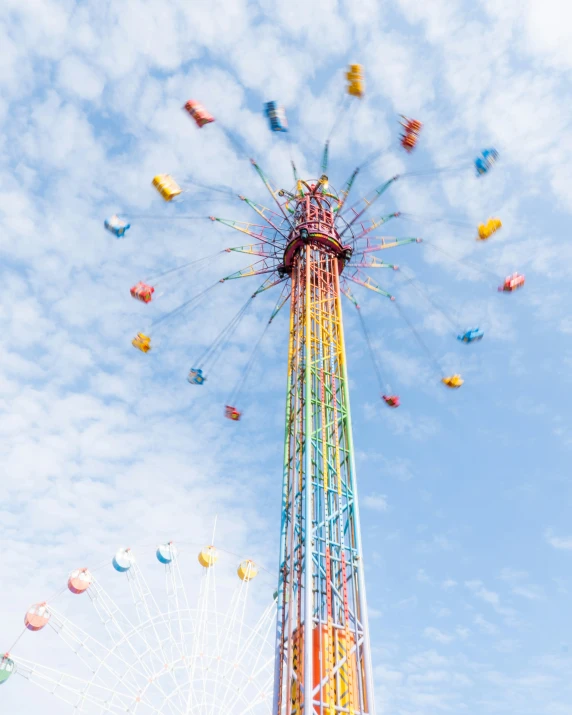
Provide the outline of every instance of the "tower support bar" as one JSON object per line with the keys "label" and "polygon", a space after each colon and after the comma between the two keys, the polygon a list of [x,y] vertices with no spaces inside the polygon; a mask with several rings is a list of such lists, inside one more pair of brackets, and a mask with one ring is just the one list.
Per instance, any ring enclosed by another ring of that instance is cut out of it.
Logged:
{"label": "tower support bar", "polygon": [[336,251],[310,237],[293,255],[284,461],[275,674],[274,715],[374,715],[369,639],[351,426],[339,282],[340,259]]}

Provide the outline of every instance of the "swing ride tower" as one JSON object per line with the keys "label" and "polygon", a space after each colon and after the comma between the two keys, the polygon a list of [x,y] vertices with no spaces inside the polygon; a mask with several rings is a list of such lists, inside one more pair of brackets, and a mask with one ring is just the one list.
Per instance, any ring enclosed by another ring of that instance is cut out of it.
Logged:
{"label": "swing ride tower", "polygon": [[370,650],[357,491],[341,303],[340,276],[352,254],[352,246],[345,246],[335,224],[340,200],[332,202],[324,188],[326,177],[315,184],[298,181],[296,193],[289,196],[287,207],[292,213],[291,226],[280,271],[290,276],[291,294],[279,575],[274,694],[274,715],[335,715],[339,713],[362,715],[374,712]]}

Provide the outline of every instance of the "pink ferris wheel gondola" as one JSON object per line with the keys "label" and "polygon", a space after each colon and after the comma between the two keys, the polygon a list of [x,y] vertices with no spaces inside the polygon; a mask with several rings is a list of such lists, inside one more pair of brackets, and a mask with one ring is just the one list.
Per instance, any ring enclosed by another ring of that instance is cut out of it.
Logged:
{"label": "pink ferris wheel gondola", "polygon": [[87,568],[73,570],[68,579],[68,589],[75,594],[80,594],[85,592],[89,587],[93,581],[93,577]]}
{"label": "pink ferris wheel gondola", "polygon": [[26,628],[32,631],[38,631],[44,628],[47,624],[50,618],[50,615],[48,609],[47,604],[45,602],[32,605],[27,612],[24,620]]}

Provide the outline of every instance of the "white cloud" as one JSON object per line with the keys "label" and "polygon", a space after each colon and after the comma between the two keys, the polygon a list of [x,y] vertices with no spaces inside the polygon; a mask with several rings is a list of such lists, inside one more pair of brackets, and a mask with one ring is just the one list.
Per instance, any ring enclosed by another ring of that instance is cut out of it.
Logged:
{"label": "white cloud", "polygon": [[560,537],[554,536],[552,530],[548,529],[545,533],[545,538],[548,544],[554,548],[560,550],[572,550],[572,537]]}
{"label": "white cloud", "polygon": [[466,581],[465,586],[475,593],[477,597],[495,607],[498,607],[500,603],[500,599],[498,594],[485,588],[481,581],[475,580],[471,581]]}
{"label": "white cloud", "polygon": [[386,512],[388,508],[387,496],[380,494],[370,494],[366,495],[363,501],[364,506],[370,509],[380,512]]}
{"label": "white cloud", "polygon": [[61,86],[69,92],[73,93],[86,100],[96,100],[102,94],[104,83],[102,77],[82,60],[76,56],[67,56],[62,59],[60,63],[59,79]]}
{"label": "white cloud", "polygon": [[426,627],[423,632],[424,636],[428,638],[442,644],[449,644],[455,640],[455,636],[445,633],[434,627]]}
{"label": "white cloud", "polygon": [[492,623],[484,618],[481,614],[477,614],[474,618],[474,622],[477,627],[484,633],[489,635],[493,635],[498,632],[498,628]]}
{"label": "white cloud", "polygon": [[501,572],[500,578],[511,586],[511,592],[515,595],[522,597],[528,600],[537,600],[543,597],[543,589],[534,584],[526,583],[528,579],[528,573],[524,571],[519,571],[509,568],[504,568]]}

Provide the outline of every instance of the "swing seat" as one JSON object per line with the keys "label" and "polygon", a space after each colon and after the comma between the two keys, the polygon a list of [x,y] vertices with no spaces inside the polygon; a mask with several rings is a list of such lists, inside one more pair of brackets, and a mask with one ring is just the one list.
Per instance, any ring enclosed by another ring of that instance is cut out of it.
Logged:
{"label": "swing seat", "polygon": [[512,276],[508,276],[505,280],[502,286],[497,287],[499,291],[512,292],[517,289],[522,287],[525,283],[525,279],[524,275],[519,274],[515,272]]}
{"label": "swing seat", "polygon": [[182,190],[176,182],[170,175],[164,174],[159,174],[153,178],[152,184],[162,196],[165,201],[170,201],[174,198],[182,193]]}
{"label": "swing seat", "polygon": [[464,383],[464,381],[459,374],[453,374],[455,375],[443,377],[441,381],[448,387],[453,389],[461,387]]}
{"label": "swing seat", "polygon": [[187,378],[189,383],[193,384],[200,385],[204,384],[206,378],[203,374],[202,369],[198,368],[191,368]]}
{"label": "swing seat", "polygon": [[411,152],[415,148],[418,138],[416,134],[411,133],[407,133],[401,136],[401,145],[406,151]]}
{"label": "swing seat", "polygon": [[499,155],[497,150],[493,148],[483,150],[480,156],[475,159],[474,164],[477,172],[477,176],[479,176],[487,173],[498,158]]}
{"label": "swing seat", "polygon": [[194,120],[198,127],[201,128],[207,124],[215,121],[215,118],[209,113],[206,110],[202,104],[194,100],[188,100],[184,106],[184,108]]}
{"label": "swing seat", "polygon": [[234,421],[239,421],[241,417],[242,413],[238,411],[235,407],[226,405],[228,406],[225,406],[225,417]]}
{"label": "swing seat", "polygon": [[399,396],[395,395],[383,395],[381,396],[383,400],[389,407],[396,408],[400,406],[400,400]]}
{"label": "swing seat", "polygon": [[130,224],[124,220],[119,218],[117,215],[114,215],[104,221],[104,225],[105,229],[112,233],[118,238],[124,237],[126,231],[130,228]]}
{"label": "swing seat", "polygon": [[346,74],[346,78],[348,81],[348,86],[347,90],[349,95],[353,96],[362,97],[364,94],[364,87],[363,66],[358,64],[351,64]]}
{"label": "swing seat", "polygon": [[471,329],[462,334],[457,336],[457,339],[461,341],[466,343],[470,343],[474,341],[477,341],[482,339],[484,335],[484,331],[477,327],[478,328]]}
{"label": "swing seat", "polygon": [[131,296],[145,303],[149,303],[152,299],[152,295],[155,291],[154,287],[146,284],[140,281],[134,286],[130,290]]}
{"label": "swing seat", "polygon": [[132,341],[132,345],[136,348],[145,353],[149,352],[151,349],[151,338],[139,332],[136,337]]}
{"label": "swing seat", "polygon": [[491,235],[497,231],[502,227],[502,223],[500,219],[496,218],[489,218],[486,224],[478,224],[478,240],[484,240],[488,239]]}
{"label": "swing seat", "polygon": [[282,106],[278,106],[275,101],[265,103],[265,113],[269,120],[271,130],[275,132],[288,132],[288,124],[284,108]]}

